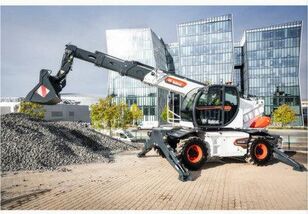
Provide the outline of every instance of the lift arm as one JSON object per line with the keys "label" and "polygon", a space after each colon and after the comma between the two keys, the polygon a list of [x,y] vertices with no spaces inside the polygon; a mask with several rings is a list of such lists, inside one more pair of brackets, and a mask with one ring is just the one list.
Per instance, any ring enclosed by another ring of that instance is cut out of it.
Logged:
{"label": "lift arm", "polygon": [[74,58],[75,58],[92,63],[99,67],[105,68],[117,72],[121,75],[130,77],[134,79],[139,80],[146,84],[169,90],[176,93],[184,95],[196,88],[204,87],[204,84],[190,79],[149,66],[136,61],[126,61],[97,51],[93,53],[79,48],[73,45],[67,45],[63,56],[60,71],[54,76],[50,75],[51,71],[44,69],[41,70],[40,75],[40,83],[26,96],[26,101],[29,101],[44,104],[58,104],[61,100],[59,94],[66,84],[66,77],[70,70],[71,70]]}

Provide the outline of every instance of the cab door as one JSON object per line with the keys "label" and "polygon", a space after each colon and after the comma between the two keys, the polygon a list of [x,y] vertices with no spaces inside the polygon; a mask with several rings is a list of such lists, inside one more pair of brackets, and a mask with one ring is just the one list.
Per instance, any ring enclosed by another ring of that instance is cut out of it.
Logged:
{"label": "cab door", "polygon": [[196,123],[200,126],[210,126],[208,127],[222,126],[223,124],[223,115],[222,106],[223,98],[222,87],[220,86],[213,86],[208,89],[208,91],[202,91],[197,101],[195,108],[196,119]]}
{"label": "cab door", "polygon": [[213,85],[208,88],[208,90],[201,91],[200,94],[198,94],[195,107],[195,120],[196,124],[200,127],[211,128],[209,127],[215,128],[215,127],[219,128],[223,127],[232,122],[236,115],[238,111],[239,104],[239,98],[237,88],[233,86],[221,85]]}

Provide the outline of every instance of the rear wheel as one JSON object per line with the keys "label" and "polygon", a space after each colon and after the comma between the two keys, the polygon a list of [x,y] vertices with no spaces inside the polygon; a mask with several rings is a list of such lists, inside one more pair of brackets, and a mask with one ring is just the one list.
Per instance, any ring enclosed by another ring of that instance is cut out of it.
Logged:
{"label": "rear wheel", "polygon": [[196,170],[200,169],[203,165],[207,158],[207,150],[205,144],[201,138],[197,137],[189,137],[191,138],[184,139],[181,143],[183,146],[181,152],[181,159],[184,166],[190,170]]}
{"label": "rear wheel", "polygon": [[257,139],[249,146],[247,155],[246,160],[248,162],[252,164],[260,165],[261,166],[267,164],[271,158],[272,154],[272,149],[269,143],[269,142],[264,139],[258,138],[260,139]]}

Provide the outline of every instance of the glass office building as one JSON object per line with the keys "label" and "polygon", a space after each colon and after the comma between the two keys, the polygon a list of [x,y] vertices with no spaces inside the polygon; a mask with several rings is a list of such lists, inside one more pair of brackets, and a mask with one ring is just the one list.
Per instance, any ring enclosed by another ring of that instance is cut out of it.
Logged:
{"label": "glass office building", "polygon": [[[170,43],[166,45],[167,49],[168,52],[173,59],[174,72],[178,74],[180,73],[179,70],[179,43],[175,42],[174,43]],[[180,99],[181,99],[179,94],[174,94],[176,93],[171,92],[169,96],[168,105],[169,103],[169,109],[175,113],[175,114],[180,115]]]}
{"label": "glass office building", "polygon": [[244,74],[245,94],[252,96],[262,97],[265,101],[265,114],[270,115],[279,106],[283,104],[287,104],[295,110],[296,114],[296,121],[291,125],[303,125],[300,96],[299,75],[301,35],[302,22],[298,21],[289,23],[262,28],[254,29],[245,31],[244,40]]}
{"label": "glass office building", "polygon": [[[121,58],[125,60],[134,60],[164,70],[168,70],[166,55],[166,48],[162,40],[149,28],[139,28],[135,29],[122,29],[106,30],[107,47],[107,51],[110,55]],[[108,94],[114,97],[114,101],[127,103],[129,106],[135,103],[142,109],[144,116],[143,121],[150,121],[157,125],[160,120],[160,116],[163,109],[166,104],[167,96],[167,91],[146,85],[141,82],[128,77],[120,76],[117,72],[110,71],[109,74]]]}
{"label": "glass office building", "polygon": [[244,59],[243,46],[239,43],[235,43],[234,46],[234,62],[233,81],[233,85],[237,86],[238,90],[243,94],[244,90],[244,78],[243,80]]}
{"label": "glass office building", "polygon": [[173,59],[173,64],[175,72],[175,73],[179,73],[179,43],[175,42],[174,43],[170,43],[166,45],[167,49],[167,50],[170,54]]}
{"label": "glass office building", "polygon": [[[246,30],[241,41],[237,43],[233,43],[233,26],[232,15],[225,15],[187,22],[177,25],[177,42],[166,44],[148,28],[136,29],[112,30],[107,31],[107,39],[108,53],[129,60],[136,60],[165,70],[172,71],[180,75],[208,84],[221,84],[231,81],[244,96],[261,97],[265,102],[265,114],[270,115],[279,106],[285,103],[291,106],[296,112],[296,121],[291,125],[303,125],[302,113],[300,99],[299,72],[301,36],[302,23],[300,21],[261,28]],[[110,72],[109,81],[109,94],[115,95],[117,102],[124,101],[130,105],[135,102],[141,107],[145,115],[144,121],[156,121],[160,120],[161,111],[166,103],[167,91],[147,86],[138,81],[120,76],[114,72]],[[177,100],[174,104],[175,112],[179,114],[180,104],[180,96],[174,96]]]}
{"label": "glass office building", "polygon": [[201,82],[213,84],[226,83],[224,82],[232,81],[233,65],[233,44],[232,21],[232,15],[223,15],[225,16],[214,17],[201,20],[183,23],[177,26],[179,46],[179,69],[177,73],[187,77]]}

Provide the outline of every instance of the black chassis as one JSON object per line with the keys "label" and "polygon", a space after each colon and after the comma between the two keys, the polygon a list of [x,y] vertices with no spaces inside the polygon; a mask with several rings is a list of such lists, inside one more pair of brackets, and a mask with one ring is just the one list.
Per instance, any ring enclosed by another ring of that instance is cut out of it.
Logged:
{"label": "black chassis", "polygon": [[[179,180],[183,181],[192,180],[191,173],[182,165],[170,143],[171,142],[179,142],[179,140],[187,138],[193,136],[197,136],[203,139],[204,133],[208,131],[240,131],[248,133],[250,137],[247,143],[249,143],[253,140],[251,139],[262,138],[266,139],[272,147],[273,157],[282,162],[293,167],[293,169],[299,171],[303,171],[307,169],[304,166],[291,158],[282,151],[280,147],[281,145],[282,139],[279,135],[275,135],[269,134],[266,130],[250,129],[243,129],[221,128],[199,129],[201,128],[185,128],[179,127],[171,129],[166,129],[162,127],[157,128],[153,128],[148,134],[150,138],[145,142],[143,150],[138,154],[138,157],[144,157],[152,148],[156,147],[160,148],[165,157],[171,165],[179,174]],[[248,145],[247,150],[248,152]]]}

